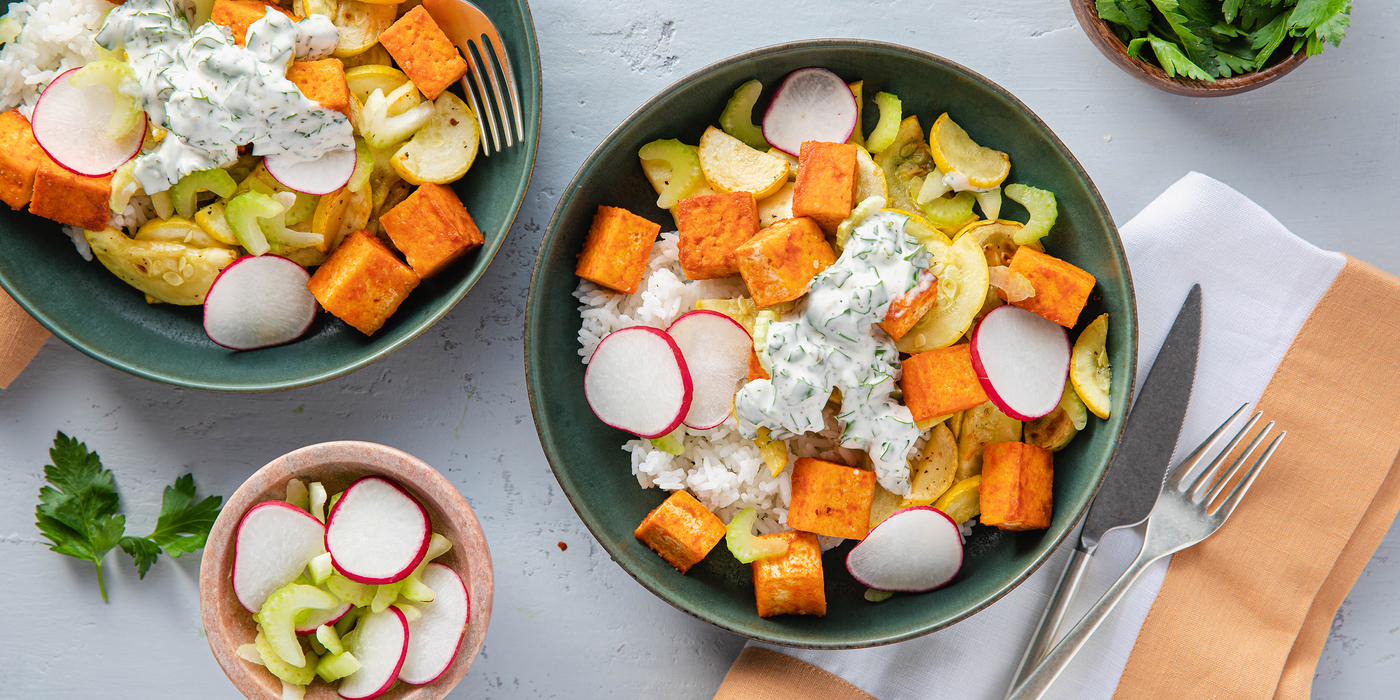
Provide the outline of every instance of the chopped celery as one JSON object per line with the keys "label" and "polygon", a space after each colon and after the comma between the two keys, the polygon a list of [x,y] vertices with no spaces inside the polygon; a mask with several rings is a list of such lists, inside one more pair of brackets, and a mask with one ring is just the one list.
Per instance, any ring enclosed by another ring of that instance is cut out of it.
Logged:
{"label": "chopped celery", "polygon": [[753,124],[752,117],[753,108],[763,89],[762,83],[757,80],[750,80],[737,88],[723,110],[719,118],[719,124],[723,131],[740,140],[752,148],[765,151],[769,149],[770,145],[763,136],[761,129]]}
{"label": "chopped celery", "polygon": [[973,207],[977,201],[971,192],[960,192],[952,197],[938,197],[926,203],[920,205],[920,210],[931,225],[942,228],[960,228],[974,218]]}
{"label": "chopped celery", "polygon": [[657,438],[650,439],[650,444],[655,448],[672,455],[680,455],[684,453],[685,449],[681,439],[676,436],[678,432],[683,436],[683,428],[677,428],[677,430]]}
{"label": "chopped celery", "polygon": [[404,598],[411,601],[419,603],[428,603],[435,599],[435,592],[422,581],[419,575],[419,571],[415,569],[415,572],[403,580],[400,595]]}
{"label": "chopped celery", "polygon": [[312,482],[308,488],[309,494],[309,502],[311,514],[323,523],[325,522],[325,514],[326,492],[322,482]]}
{"label": "chopped celery", "polygon": [[282,689],[281,700],[304,700],[307,686],[305,685],[292,684],[282,680]]}
{"label": "chopped celery", "polygon": [[109,89],[113,97],[113,111],[108,124],[106,135],[111,139],[118,139],[129,133],[141,123],[144,113],[136,104],[135,98],[122,92],[120,88],[125,81],[136,82],[136,73],[129,64],[107,58],[87,63],[69,77],[69,83],[75,87],[83,87],[101,85]]}
{"label": "chopped celery", "polygon": [[113,213],[125,212],[131,197],[141,188],[134,177],[135,158],[120,166],[113,174],[110,187],[109,207]]}
{"label": "chopped celery", "polygon": [[167,219],[174,215],[174,208],[170,197],[169,190],[159,192],[150,193],[152,204],[158,218]]}
{"label": "chopped celery", "polygon": [[410,80],[387,95],[377,88],[366,97],[361,113],[359,127],[365,141],[371,148],[382,149],[408,140],[431,119],[434,113],[434,103],[424,102],[393,117],[389,113],[390,106],[417,88]]}
{"label": "chopped celery", "polygon": [[315,668],[315,674],[321,677],[327,683],[349,676],[359,670],[361,664],[348,650],[343,652],[323,657]]}
{"label": "chopped celery", "polygon": [[325,582],[334,572],[331,556],[329,552],[325,552],[311,559],[308,566],[312,583],[319,585]]}
{"label": "chopped celery", "polygon": [[21,32],[23,28],[22,23],[15,19],[10,17],[0,17],[0,44],[5,44],[15,39]]}
{"label": "chopped celery", "polygon": [[327,580],[325,585],[331,593],[342,601],[350,603],[357,607],[364,607],[370,605],[374,599],[375,591],[374,586],[353,581],[339,574],[333,574]]}
{"label": "chopped celery", "polygon": [[255,617],[267,638],[267,642],[281,659],[293,666],[303,669],[307,664],[295,630],[295,621],[298,615],[310,609],[330,609],[341,603],[336,597],[316,587],[293,583],[274,591],[267,599]]}
{"label": "chopped celery", "polygon": [[873,154],[882,151],[894,142],[899,128],[902,116],[902,107],[900,99],[895,95],[883,92],[878,92],[873,99],[879,111],[879,119],[877,124],[866,141],[867,150]]}
{"label": "chopped celery", "polygon": [[334,654],[342,653],[344,649],[339,635],[333,627],[329,625],[320,625],[313,635],[324,648]]}
{"label": "chopped celery", "polygon": [[285,502],[306,512],[309,506],[309,493],[304,482],[299,479],[293,478],[288,481],[286,487]]}
{"label": "chopped celery", "polygon": [[307,685],[315,678],[315,663],[305,663],[300,667],[290,664],[283,660],[273,648],[265,633],[260,632],[255,639],[255,644],[263,665],[276,677],[288,683],[296,685]]}
{"label": "chopped celery", "polygon": [[333,628],[340,639],[343,647],[345,638],[354,628],[358,620],[362,615],[365,609],[361,607],[355,607],[346,613],[340,620],[336,622]]}
{"label": "chopped celery", "polygon": [[752,527],[757,517],[757,512],[752,506],[742,510],[732,518],[726,529],[726,546],[739,562],[747,563],[784,554],[788,548],[788,543],[783,540],[774,540],[762,539],[752,534]]}
{"label": "chopped celery", "polygon": [[869,197],[857,204],[848,217],[839,224],[836,233],[836,243],[839,248],[843,248],[845,242],[854,228],[862,223],[868,218],[885,208],[886,199],[877,195]]}
{"label": "chopped celery", "polygon": [[643,161],[664,161],[670,165],[670,177],[659,193],[657,204],[658,208],[667,209],[674,207],[702,181],[703,176],[698,155],[695,150],[676,139],[654,141],[646,144],[639,150],[639,158]]}
{"label": "chopped celery", "polygon": [[1002,202],[1002,192],[1000,187],[981,192],[972,192],[978,204],[982,211],[984,219],[993,220],[998,219]]}
{"label": "chopped celery", "polygon": [[249,643],[239,646],[236,651],[236,654],[245,661],[259,665],[263,665],[261,658],[257,649],[257,645],[253,643]]}
{"label": "chopped celery", "polygon": [[286,226],[293,226],[304,221],[312,216],[320,200],[319,196],[298,192],[283,185],[274,178],[260,162],[242,179],[235,194],[252,191],[272,196],[282,192],[293,193],[296,197],[295,203],[286,210],[284,222]]}
{"label": "chopped celery", "polygon": [[221,198],[227,198],[233,195],[238,185],[227,172],[218,168],[214,168],[187,174],[169,189],[173,206],[180,216],[188,219],[194,217],[197,207],[197,195],[199,191],[209,191]]}
{"label": "chopped celery", "polygon": [[894,596],[894,593],[890,591],[885,591],[873,589],[867,589],[863,597],[868,601],[874,603],[882,602]]}
{"label": "chopped celery", "polygon": [[327,649],[314,634],[310,635],[303,635],[310,646],[312,651],[318,656],[322,656],[327,653]]}
{"label": "chopped celery", "polygon": [[336,504],[343,494],[343,492],[334,494],[330,497],[328,502],[327,509],[327,514],[329,515],[330,510],[333,509]]}
{"label": "chopped celery", "polygon": [[1015,234],[1014,241],[1019,245],[1028,245],[1037,241],[1049,233],[1057,218],[1057,203],[1052,192],[1019,184],[1012,184],[1005,187],[1005,196],[1025,207],[1030,216],[1026,225]]}
{"label": "chopped celery", "polygon": [[420,609],[412,605],[402,603],[393,605],[404,615],[406,622],[412,623],[421,617],[422,613]]}
{"label": "chopped celery", "polygon": [[452,543],[444,536],[434,532],[430,540],[429,546],[422,563],[416,573],[420,573],[426,564],[448,552],[452,547]]}
{"label": "chopped celery", "polygon": [[375,159],[364,139],[357,137],[355,141],[357,159],[355,168],[349,181],[346,186],[349,191],[360,191],[368,184],[375,165]]}
{"label": "chopped celery", "polygon": [[403,584],[401,581],[396,583],[382,584],[377,586],[370,606],[371,611],[377,613],[382,612],[396,601]]}
{"label": "chopped celery", "polygon": [[284,213],[285,207],[268,195],[250,190],[231,199],[225,207],[225,218],[237,238],[240,245],[252,255],[262,255],[269,252],[271,248],[261,226],[260,221]]}

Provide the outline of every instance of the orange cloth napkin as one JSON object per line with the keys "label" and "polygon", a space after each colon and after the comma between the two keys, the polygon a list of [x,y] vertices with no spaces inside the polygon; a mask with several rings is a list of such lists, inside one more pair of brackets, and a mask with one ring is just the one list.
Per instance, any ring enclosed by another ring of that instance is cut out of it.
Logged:
{"label": "orange cloth napkin", "polygon": [[0,389],[8,388],[10,384],[33,358],[51,334],[46,329],[33,319],[15,302],[4,291],[0,291]]}

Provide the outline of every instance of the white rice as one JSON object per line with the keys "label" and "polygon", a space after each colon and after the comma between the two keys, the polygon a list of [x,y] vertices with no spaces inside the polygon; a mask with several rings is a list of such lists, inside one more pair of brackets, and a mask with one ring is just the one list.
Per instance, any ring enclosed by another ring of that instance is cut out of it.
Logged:
{"label": "white rice", "polygon": [[107,14],[114,6],[104,0],[25,0],[10,5],[4,18],[19,22],[21,30],[17,37],[0,48],[0,112],[16,108],[28,119],[41,91],[55,76],[69,69],[81,66],[100,57],[95,37]]}

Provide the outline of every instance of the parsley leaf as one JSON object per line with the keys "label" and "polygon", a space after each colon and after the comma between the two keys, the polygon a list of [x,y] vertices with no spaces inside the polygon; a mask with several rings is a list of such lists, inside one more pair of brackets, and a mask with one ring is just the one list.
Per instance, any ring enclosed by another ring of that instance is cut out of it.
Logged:
{"label": "parsley leaf", "polygon": [[[1219,65],[1215,48],[1208,31],[1211,25],[1199,18],[1189,16],[1182,8],[1179,0],[1151,0],[1161,13],[1178,40],[1178,46],[1206,77],[1200,79],[1213,80],[1212,76],[1219,72]],[[1156,53],[1156,42],[1152,43]]]}
{"label": "parsley leaf", "polygon": [[86,445],[58,431],[50,454],[52,464],[45,465],[44,476],[51,485],[40,489],[40,503],[36,508],[37,525],[43,535],[53,543],[50,549],[61,554],[94,563],[103,600],[107,600],[102,574],[102,558],[121,540],[125,524],[124,516],[116,515],[120,498],[115,491],[111,472],[103,468],[99,456],[88,451]]}
{"label": "parsley leaf", "polygon": [[1150,33],[1148,39],[1156,57],[1165,72],[1171,77],[1175,77],[1179,74],[1184,77],[1213,82],[1214,78],[1203,70],[1178,49],[1177,45]]}
{"label": "parsley leaf", "polygon": [[143,577],[161,550],[174,558],[179,558],[182,554],[202,549],[221,507],[221,496],[210,496],[194,504],[195,487],[191,473],[177,479],[173,486],[166,486],[163,496],[162,510],[152,534],[144,538],[123,537],[121,547],[136,560],[139,576]]}
{"label": "parsley leaf", "polygon": [[1148,0],[1096,0],[1096,9],[1100,17],[1104,20],[1128,27],[1138,32],[1147,31],[1151,21],[1151,10]]}

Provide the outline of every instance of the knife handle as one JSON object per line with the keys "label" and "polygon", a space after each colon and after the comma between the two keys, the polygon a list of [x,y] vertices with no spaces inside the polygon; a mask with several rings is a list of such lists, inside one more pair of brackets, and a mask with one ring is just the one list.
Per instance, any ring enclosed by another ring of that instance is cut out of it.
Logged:
{"label": "knife handle", "polygon": [[1075,596],[1092,554],[1075,546],[1071,551],[1070,557],[1028,646],[1013,676],[1013,680],[1006,692],[1007,699],[1025,679],[1053,645],[1060,626]]}

